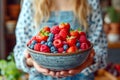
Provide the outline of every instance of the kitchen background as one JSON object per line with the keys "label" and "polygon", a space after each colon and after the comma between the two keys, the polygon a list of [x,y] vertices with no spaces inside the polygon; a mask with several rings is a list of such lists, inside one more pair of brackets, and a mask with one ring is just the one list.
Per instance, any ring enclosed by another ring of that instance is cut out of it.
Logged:
{"label": "kitchen background", "polygon": [[[104,30],[107,35],[107,38],[109,42],[108,45],[108,57],[107,61],[108,63],[108,67],[104,69],[100,70],[99,70],[95,73],[96,75],[96,80],[120,80],[118,77],[120,77],[120,0],[99,0],[101,1],[101,5],[103,13],[104,26],[103,27]],[[13,51],[13,49],[16,42],[15,37],[15,30],[16,24],[20,10],[20,6],[21,6],[20,0],[0,0],[0,66],[5,65],[4,67],[7,66],[13,66],[13,69],[12,69],[4,68],[4,69],[0,67],[0,74],[2,77],[5,76],[5,78],[7,73],[7,77],[12,73],[14,75],[9,77],[15,77],[15,78],[15,80],[18,80],[15,76],[16,76],[18,77],[22,74],[22,78],[26,78],[27,75],[24,73],[23,73],[20,71],[17,70],[14,64],[13,55],[12,57]],[[16,69],[16,72],[14,73],[10,72],[9,74],[10,70],[13,70]],[[7,70],[6,69],[8,70],[8,72],[3,70]],[[13,80],[12,78],[9,80]],[[2,79],[1,77],[0,80]],[[8,64],[9,63],[11,64]]]}

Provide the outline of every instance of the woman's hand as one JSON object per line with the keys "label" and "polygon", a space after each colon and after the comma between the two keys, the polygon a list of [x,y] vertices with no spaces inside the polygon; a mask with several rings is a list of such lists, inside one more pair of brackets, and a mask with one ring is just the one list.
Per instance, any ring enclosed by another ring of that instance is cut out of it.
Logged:
{"label": "woman's hand", "polygon": [[79,73],[84,69],[89,66],[93,63],[95,54],[94,50],[91,50],[89,55],[85,62],[78,67],[75,68],[67,71],[61,71],[59,74],[61,75],[56,75],[56,77],[60,77],[63,76],[61,77],[71,76],[75,75]]}
{"label": "woman's hand", "polygon": [[37,71],[45,75],[47,75],[58,78],[64,77],[71,76],[75,75],[79,73],[84,69],[89,66],[93,63],[93,59],[95,54],[94,50],[91,50],[89,55],[85,62],[78,67],[70,70],[62,71],[57,71],[59,72],[49,70],[49,69],[44,68],[40,66],[34,61],[33,61],[28,52],[25,53],[26,62],[28,66],[32,66],[36,68]]}

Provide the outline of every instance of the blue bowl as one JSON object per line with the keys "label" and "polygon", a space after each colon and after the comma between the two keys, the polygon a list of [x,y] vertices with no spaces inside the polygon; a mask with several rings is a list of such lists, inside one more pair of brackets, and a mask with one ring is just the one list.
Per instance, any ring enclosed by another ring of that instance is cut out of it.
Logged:
{"label": "blue bowl", "polygon": [[52,53],[46,53],[35,51],[31,49],[28,47],[27,48],[27,49],[29,52],[33,60],[34,60],[41,66],[45,68],[47,68],[51,70],[59,71],[63,70],[67,70],[80,66],[86,59],[89,54],[90,50],[92,49],[93,45],[90,45],[92,46],[88,49],[84,50],[81,51],[81,50],[77,52],[73,53],[61,53],[63,54],[59,53],[54,54]]}

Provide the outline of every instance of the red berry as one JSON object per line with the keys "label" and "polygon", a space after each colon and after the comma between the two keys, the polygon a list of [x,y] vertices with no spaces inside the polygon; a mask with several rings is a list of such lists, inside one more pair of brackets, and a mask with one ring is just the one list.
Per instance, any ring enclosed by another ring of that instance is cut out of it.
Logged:
{"label": "red berry", "polygon": [[58,39],[62,40],[62,38],[59,34],[55,34],[54,40]]}
{"label": "red berry", "polygon": [[68,48],[67,53],[75,53],[77,51],[77,47],[76,46],[72,46]]}
{"label": "red berry", "polygon": [[40,36],[36,36],[36,39],[35,39],[39,44],[42,40]]}
{"label": "red berry", "polygon": [[116,64],[115,67],[116,70],[119,71],[120,74],[120,65],[118,64]]}
{"label": "red berry", "polygon": [[34,45],[34,50],[39,51],[40,51],[41,44],[39,43],[38,43]]}
{"label": "red berry", "polygon": [[86,33],[81,31],[80,33],[79,31],[80,37],[82,35],[86,36]]}
{"label": "red berry", "polygon": [[46,25],[43,29],[43,31],[44,31],[47,32],[45,31],[50,32],[50,28],[47,26]]}
{"label": "red berry", "polygon": [[59,53],[63,53],[64,49],[62,48],[58,48],[58,51]]}
{"label": "red berry", "polygon": [[53,26],[51,29],[51,33],[56,34],[58,34],[60,31],[59,26]]}
{"label": "red berry", "polygon": [[68,33],[70,29],[70,24],[68,23],[63,23],[59,25],[60,30],[65,29],[66,29]]}
{"label": "red berry", "polygon": [[59,33],[59,34],[62,38],[62,40],[66,40],[67,36],[68,36],[68,32],[64,29],[62,29]]}
{"label": "red berry", "polygon": [[83,42],[87,42],[87,37],[85,35],[81,35],[79,39],[79,40],[82,44]]}
{"label": "red berry", "polygon": [[89,40],[87,40],[86,42],[90,48],[91,44]]}
{"label": "red berry", "polygon": [[77,44],[76,43],[77,39],[73,36],[67,38],[67,43],[69,46],[73,46]]}
{"label": "red berry", "polygon": [[53,41],[53,45],[58,48],[62,47],[63,45],[62,41],[59,39],[57,39]]}
{"label": "red berry", "polygon": [[89,48],[89,45],[86,43],[81,43],[80,49],[84,50]]}
{"label": "red berry", "polygon": [[42,52],[50,52],[50,48],[49,47],[45,45],[41,45],[40,50]]}
{"label": "red berry", "polygon": [[72,32],[71,30],[70,35],[76,37],[78,40],[80,36],[80,35],[78,31],[76,30],[73,31]]}

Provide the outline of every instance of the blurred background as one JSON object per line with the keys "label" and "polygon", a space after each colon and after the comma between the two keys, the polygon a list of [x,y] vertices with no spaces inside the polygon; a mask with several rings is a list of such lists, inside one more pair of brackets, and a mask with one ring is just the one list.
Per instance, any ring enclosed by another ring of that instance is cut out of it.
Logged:
{"label": "blurred background", "polygon": [[[21,2],[20,0],[0,0],[0,77],[1,75],[0,80],[4,80],[2,78],[10,78],[5,80],[18,80],[18,78],[21,78],[21,80],[27,80],[26,74],[18,70],[17,70],[15,66],[13,54],[13,49],[16,42],[15,36],[15,32],[16,22],[17,22],[20,10]],[[96,80],[120,80],[119,78],[120,76],[120,0],[100,0],[103,13],[103,18],[104,24],[103,28],[106,34],[107,34],[107,38],[109,42],[108,45],[108,60],[107,58],[108,65],[105,69],[99,70],[95,73],[96,77]],[[12,68],[8,69],[7,66],[12,66]],[[14,70],[16,69],[16,72],[13,73],[12,70]],[[11,75],[12,73],[12,77]]]}

